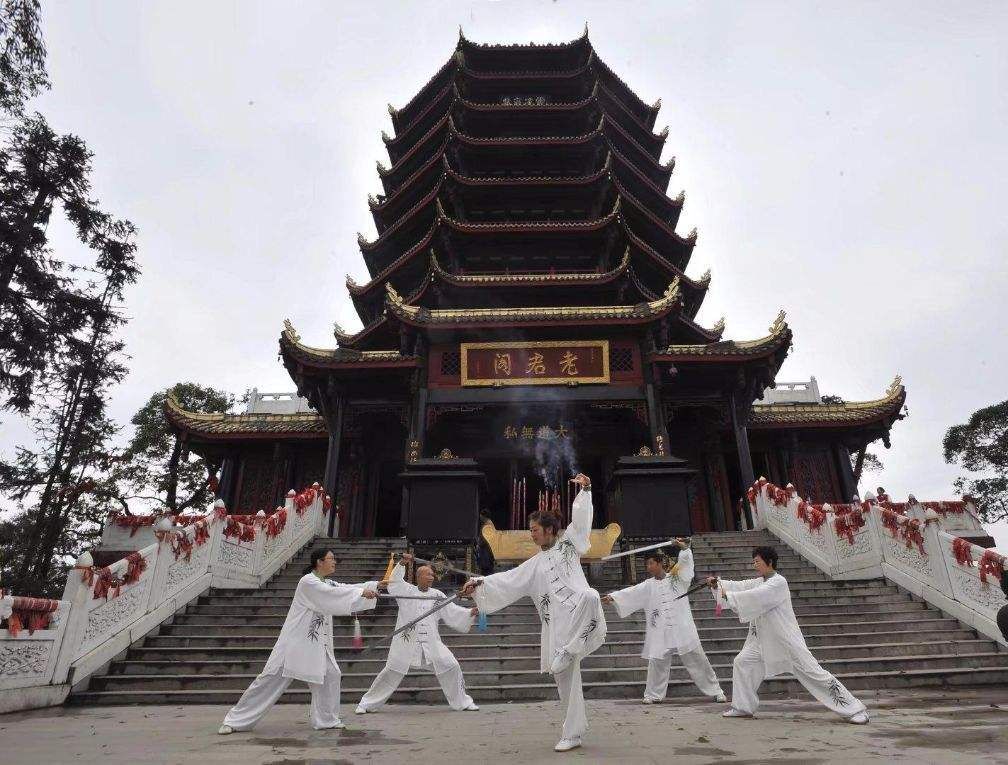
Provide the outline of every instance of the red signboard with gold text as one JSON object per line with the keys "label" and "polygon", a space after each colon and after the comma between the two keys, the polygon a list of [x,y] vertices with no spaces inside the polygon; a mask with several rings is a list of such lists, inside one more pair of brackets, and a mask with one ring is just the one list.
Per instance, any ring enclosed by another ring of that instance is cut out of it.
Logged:
{"label": "red signboard with gold text", "polygon": [[540,385],[610,383],[609,344],[607,340],[590,341],[548,341],[526,342],[464,343],[460,345],[461,355],[461,385],[466,386]]}

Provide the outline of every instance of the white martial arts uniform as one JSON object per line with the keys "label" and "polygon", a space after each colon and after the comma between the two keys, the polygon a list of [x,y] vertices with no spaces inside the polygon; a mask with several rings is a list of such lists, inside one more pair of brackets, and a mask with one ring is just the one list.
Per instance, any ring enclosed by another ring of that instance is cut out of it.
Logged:
{"label": "white martial arts uniform", "polygon": [[294,678],[308,683],[312,695],[308,720],[314,729],[336,728],[342,724],[339,715],[341,673],[333,653],[332,617],[375,608],[376,600],[362,598],[364,589],[377,590],[377,582],[352,585],[321,579],[313,572],[302,577],[298,583],[293,600],[277,641],[262,671],[224,718],[223,725],[239,731],[252,729],[279,698]]}
{"label": "white martial arts uniform", "polygon": [[550,549],[541,551],[514,569],[482,578],[482,584],[474,590],[473,596],[481,612],[491,614],[526,596],[532,598],[541,619],[541,672],[549,672],[553,661],[563,652],[573,660],[554,675],[565,714],[562,736],[566,739],[579,738],[587,728],[580,669],[580,659],[596,650],[604,641],[607,629],[599,594],[588,586],[579,558],[589,550],[593,510],[590,490],[581,490],[572,504],[572,522]]}
{"label": "white martial arts uniform", "polygon": [[[468,633],[473,623],[472,610],[452,603],[427,617],[395,637],[390,646],[386,665],[377,676],[357,707],[369,712],[383,705],[397,688],[411,668],[432,671],[436,676],[452,710],[464,710],[474,702],[467,693],[459,662],[441,640],[438,625],[440,620],[457,632]],[[431,588],[423,592],[415,585],[404,580],[405,568],[399,563],[393,570],[388,586],[389,594],[395,596],[415,596],[445,597],[444,592]],[[414,600],[397,600],[398,608],[396,630],[436,605],[436,601]]]}
{"label": "white martial arts uniform", "polygon": [[669,682],[673,654],[677,654],[695,684],[705,695],[716,697],[723,694],[716,675],[702,647],[692,615],[689,598],[676,599],[688,590],[694,575],[693,551],[686,549],[680,552],[676,568],[661,579],[651,577],[634,586],[610,593],[621,619],[638,610],[644,610],[646,618],[645,639],[641,656],[649,661],[644,698],[651,701],[659,701],[665,698]]}
{"label": "white martial arts uniform", "polygon": [[719,589],[713,591],[716,598],[720,598],[721,588],[726,593],[722,603],[736,612],[743,623],[749,622],[750,628],[744,646],[733,661],[733,679],[732,708],[752,716],[758,707],[757,689],[764,679],[790,672],[821,703],[846,719],[865,711],[865,705],[856,698],[830,673],[824,670],[808,649],[794,613],[787,581],[777,572],[768,577],[739,581],[719,580]]}

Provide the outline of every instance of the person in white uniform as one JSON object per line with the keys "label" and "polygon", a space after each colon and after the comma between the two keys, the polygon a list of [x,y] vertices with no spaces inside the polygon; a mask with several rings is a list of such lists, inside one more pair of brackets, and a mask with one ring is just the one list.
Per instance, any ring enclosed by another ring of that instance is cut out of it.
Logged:
{"label": "person in white uniform", "polygon": [[[457,632],[468,633],[479,610],[462,607],[452,603],[423,619],[399,634],[392,640],[386,665],[377,676],[355,710],[358,715],[372,712],[382,706],[399,686],[411,668],[432,671],[436,676],[450,707],[457,711],[478,711],[478,707],[467,692],[460,664],[442,640],[439,631],[439,620]],[[416,569],[417,586],[405,581],[405,565],[414,559],[408,552],[393,569],[388,585],[388,593],[393,596],[430,597],[431,600],[398,599],[397,629],[413,620],[436,605],[436,598],[445,598],[444,593],[432,587],[435,574],[430,566],[422,566]]]}
{"label": "person in white uniform", "polygon": [[753,547],[753,567],[759,577],[742,581],[730,581],[711,577],[707,580],[715,596],[723,605],[735,611],[742,623],[749,623],[749,632],[743,647],[733,662],[733,689],[731,707],[723,713],[723,717],[754,717],[759,703],[757,690],[764,679],[790,672],[814,698],[849,722],[855,724],[868,724],[869,718],[865,705],[850,693],[837,678],[823,668],[807,648],[793,609],[788,583],[776,570],[778,555],[772,546]]}
{"label": "person in white uniform", "polygon": [[694,575],[693,557],[687,541],[678,538],[674,541],[680,548],[677,562],[667,574],[664,565],[665,555],[657,550],[646,554],[645,563],[649,578],[637,584],[604,596],[601,601],[605,604],[614,604],[621,619],[634,612],[643,610],[646,618],[644,646],[641,655],[648,660],[648,672],[643,703],[650,704],[662,701],[667,693],[673,659],[676,654],[700,692],[723,703],[726,698],[715,673],[702,647],[692,615],[689,598],[676,599],[688,590]]}
{"label": "person in white uniform", "polygon": [[333,653],[332,618],[375,608],[378,582],[357,585],[343,584],[325,578],[335,571],[336,563],[333,550],[313,550],[310,563],[297,585],[293,600],[277,641],[262,671],[227,714],[218,732],[223,735],[252,729],[280,697],[295,678],[308,683],[311,693],[309,724],[317,730],[345,727],[339,716],[341,673]]}
{"label": "person in white uniform", "polygon": [[579,559],[589,550],[593,513],[590,478],[579,473],[574,480],[581,488],[572,505],[572,523],[561,532],[560,520],[550,512],[535,512],[529,518],[530,535],[541,551],[512,570],[468,580],[460,592],[472,594],[480,611],[489,615],[526,596],[531,597],[541,619],[541,671],[553,673],[565,714],[562,736],[555,747],[555,751],[566,751],[579,747],[587,725],[580,670],[581,659],[596,650],[604,641],[607,628],[598,592],[589,587]]}

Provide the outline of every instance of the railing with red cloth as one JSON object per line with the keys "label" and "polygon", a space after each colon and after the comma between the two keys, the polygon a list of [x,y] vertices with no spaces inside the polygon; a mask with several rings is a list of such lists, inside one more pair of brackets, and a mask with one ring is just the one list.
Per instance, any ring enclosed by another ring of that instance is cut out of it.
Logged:
{"label": "railing with red cloth", "polygon": [[6,619],[6,627],[10,636],[16,638],[22,630],[27,629],[30,635],[36,631],[49,629],[53,615],[58,609],[61,601],[41,598],[12,596],[10,605],[12,611]]}

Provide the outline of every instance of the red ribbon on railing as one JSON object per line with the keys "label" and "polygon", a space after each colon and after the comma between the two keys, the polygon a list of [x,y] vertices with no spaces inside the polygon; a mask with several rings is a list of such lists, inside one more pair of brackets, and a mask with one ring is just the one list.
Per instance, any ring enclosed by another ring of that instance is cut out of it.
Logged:
{"label": "red ribbon on railing", "polygon": [[190,561],[193,547],[193,542],[188,539],[183,533],[176,533],[172,539],[172,550],[176,561],[184,555],[186,563]]}
{"label": "red ribbon on railing", "polygon": [[980,578],[983,583],[987,583],[987,577],[991,576],[996,582],[1000,582],[1003,576],[1004,571],[1005,557],[990,549],[986,549],[982,555],[979,562],[979,572]]}
{"label": "red ribbon on railing", "polygon": [[13,597],[11,616],[7,620],[7,628],[11,637],[16,637],[26,627],[31,635],[37,630],[44,630],[50,626],[52,613],[58,609],[60,601],[41,598],[23,597]]}
{"label": "red ribbon on railing", "polygon": [[957,514],[962,514],[966,512],[966,502],[961,500],[955,501],[927,501],[919,503],[925,508],[933,510],[940,515]]}
{"label": "red ribbon on railing", "polygon": [[899,528],[900,524],[896,514],[892,509],[883,508],[881,511],[881,520],[882,524],[890,533],[895,540],[899,535]]}
{"label": "red ribbon on railing", "polygon": [[285,508],[278,508],[276,512],[267,517],[265,527],[266,532],[269,537],[274,538],[278,536],[284,530],[287,519],[287,514]]}
{"label": "red ribbon on railing", "polygon": [[817,531],[824,525],[827,516],[820,506],[814,505],[803,500],[799,502],[796,513],[797,518],[805,522],[811,531]]}
{"label": "red ribbon on railing", "polygon": [[127,585],[139,581],[140,577],[147,567],[147,563],[143,556],[138,552],[133,552],[127,556],[127,570],[122,579],[122,584]]}
{"label": "red ribbon on railing", "polygon": [[967,567],[971,567],[975,564],[972,558],[972,543],[965,539],[956,537],[952,541],[952,550],[958,564]]}
{"label": "red ribbon on railing", "polygon": [[855,505],[833,505],[834,516],[834,529],[838,537],[846,537],[849,544],[853,545],[855,533],[866,525],[866,520],[859,506]]}
{"label": "red ribbon on railing", "polygon": [[110,599],[109,593],[112,592],[111,600],[120,595],[123,582],[120,578],[114,576],[109,567],[105,567],[97,571],[93,594],[95,599],[105,598],[106,600]]}
{"label": "red ribbon on railing", "polygon": [[915,544],[922,555],[926,555],[923,545],[923,536],[920,525],[920,521],[916,519],[907,519],[901,523],[901,535],[908,550]]}
{"label": "red ribbon on railing", "polygon": [[194,534],[193,544],[197,547],[201,546],[209,540],[210,534],[209,525],[206,520],[200,520],[193,524]]}

